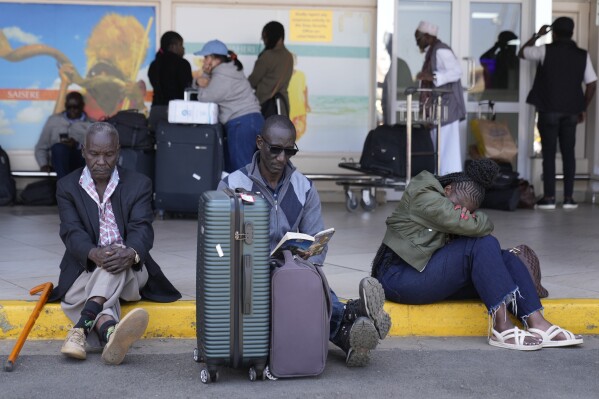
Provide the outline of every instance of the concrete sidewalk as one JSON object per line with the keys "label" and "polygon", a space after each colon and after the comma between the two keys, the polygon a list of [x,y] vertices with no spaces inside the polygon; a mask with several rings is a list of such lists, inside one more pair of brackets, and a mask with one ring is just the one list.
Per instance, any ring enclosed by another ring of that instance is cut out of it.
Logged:
{"label": "concrete sidewalk", "polygon": [[[544,285],[551,295],[543,302],[547,319],[578,334],[599,334],[599,229],[595,228],[599,213],[599,207],[582,203],[578,210],[571,211],[557,210],[553,211],[519,210],[515,212],[487,211],[496,225],[495,234],[504,248],[526,243],[535,250],[541,261]],[[59,218],[56,207],[17,207],[0,207],[0,339],[17,337],[38,299],[29,295],[30,288],[47,281],[56,283],[59,263],[65,249],[58,235]],[[151,313],[151,322],[145,337],[162,337],[191,338],[195,336],[195,275],[197,222],[189,218],[168,218],[154,221],[156,237],[152,254],[167,276],[183,294],[183,300],[171,304],[141,303]],[[355,298],[360,278],[369,275],[371,262],[384,234],[386,218],[394,208],[394,203],[384,204],[371,213],[348,213],[343,204],[323,203],[324,224],[337,230],[330,246],[324,270],[331,286],[341,298]],[[467,336],[487,334],[486,308],[478,301],[461,301],[422,306],[409,306],[387,303],[386,307],[393,319],[392,335],[445,336],[458,335]],[[70,325],[57,304],[46,305],[30,337],[40,339],[63,339]],[[132,307],[125,305],[125,312]]]}

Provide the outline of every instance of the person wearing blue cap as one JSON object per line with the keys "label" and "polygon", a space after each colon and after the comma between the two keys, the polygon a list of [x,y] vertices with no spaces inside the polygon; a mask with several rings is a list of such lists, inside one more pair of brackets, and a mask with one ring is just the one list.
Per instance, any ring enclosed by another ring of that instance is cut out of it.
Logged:
{"label": "person wearing blue cap", "polygon": [[[535,204],[538,209],[556,209],[555,188],[556,165],[555,161],[558,139],[562,157],[564,180],[564,190],[563,209],[576,209],[578,205],[573,198],[574,179],[576,167],[575,154],[576,124],[584,121],[586,110],[592,99],[596,90],[597,76],[593,68],[588,52],[579,48],[572,39],[574,28],[574,21],[567,17],[559,17],[551,25],[543,25],[521,48],[518,55],[522,59],[539,62],[532,88],[527,98],[527,103],[534,105],[538,114],[537,126],[541,137],[543,164],[543,180],[544,196]],[[552,43],[534,47],[536,40],[548,33],[552,30]],[[585,83],[585,91],[582,90],[582,83]]]}
{"label": "person wearing blue cap", "polygon": [[206,43],[201,50],[194,53],[195,55],[204,56],[203,73],[193,84],[198,87],[198,101],[218,103],[219,109],[219,122],[224,125],[227,143],[225,153],[225,171],[230,173],[250,163],[255,150],[256,138],[260,133],[264,124],[264,119],[260,111],[260,105],[248,80],[243,73],[243,66],[234,52],[229,50],[224,43],[218,40],[211,40]]}

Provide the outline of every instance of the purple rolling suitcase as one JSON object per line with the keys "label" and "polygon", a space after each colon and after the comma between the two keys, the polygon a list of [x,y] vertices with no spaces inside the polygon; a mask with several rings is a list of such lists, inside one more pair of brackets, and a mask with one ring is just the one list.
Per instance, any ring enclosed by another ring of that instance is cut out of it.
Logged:
{"label": "purple rolling suitcase", "polygon": [[285,259],[283,264],[275,268],[272,273],[271,288],[271,344],[269,366],[269,373],[278,378],[291,377],[316,376],[323,372],[326,364],[330,326],[330,320],[332,309],[328,283],[320,267],[291,254],[290,250],[284,252]]}

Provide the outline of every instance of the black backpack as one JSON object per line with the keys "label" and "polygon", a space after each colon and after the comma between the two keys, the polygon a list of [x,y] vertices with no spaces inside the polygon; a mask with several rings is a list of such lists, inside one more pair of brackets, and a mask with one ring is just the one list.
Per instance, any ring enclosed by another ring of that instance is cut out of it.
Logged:
{"label": "black backpack", "polygon": [[[360,168],[366,172],[387,177],[406,178],[406,140],[407,134],[405,125],[380,125],[370,131],[365,141],[360,161]],[[412,128],[412,177],[424,170],[434,173],[435,167],[435,155],[429,129],[415,124]]]}
{"label": "black backpack", "polygon": [[11,175],[10,161],[8,155],[4,149],[0,145],[0,206],[9,205],[13,203],[15,199],[16,189],[16,185],[14,180]]}
{"label": "black backpack", "polygon": [[151,133],[147,117],[142,113],[135,109],[118,111],[114,116],[105,119],[104,121],[113,125],[119,133],[119,140],[121,147],[147,150],[154,148],[155,139],[153,134]]}
{"label": "black backpack", "polygon": [[56,197],[56,185],[57,183],[55,179],[46,179],[28,184],[20,193],[20,200],[25,205],[46,205],[48,206],[57,204]]}

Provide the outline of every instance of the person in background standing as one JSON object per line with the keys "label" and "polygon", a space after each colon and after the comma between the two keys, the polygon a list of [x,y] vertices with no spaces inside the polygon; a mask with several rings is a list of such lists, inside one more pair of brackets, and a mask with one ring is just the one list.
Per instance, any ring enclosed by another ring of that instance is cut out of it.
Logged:
{"label": "person in background standing", "polygon": [[155,130],[159,121],[164,120],[168,120],[168,104],[170,100],[179,99],[183,99],[185,89],[191,86],[193,80],[191,66],[189,62],[183,58],[185,51],[183,37],[175,31],[167,31],[162,35],[160,43],[160,48],[154,60],[150,65],[148,72],[148,77],[153,87],[153,98],[149,118],[150,127]]}
{"label": "person in background standing", "polygon": [[276,95],[282,97],[283,103],[281,109],[281,115],[289,115],[289,99],[287,90],[293,71],[293,56],[287,49],[284,44],[284,39],[285,33],[283,25],[276,21],[271,21],[265,25],[262,31],[262,39],[266,48],[259,55],[252,72],[248,79],[257,96],[262,108],[262,113],[265,118],[274,114],[275,110],[271,101]]}
{"label": "person in background standing", "polygon": [[[572,39],[574,28],[574,21],[567,17],[559,17],[550,25],[544,25],[523,45],[518,54],[519,58],[538,62],[537,70],[533,86],[527,98],[527,103],[534,105],[538,114],[537,126],[540,134],[542,147],[544,196],[535,204],[538,209],[556,209],[555,190],[555,161],[558,139],[562,156],[564,179],[564,192],[563,209],[576,209],[578,205],[573,198],[574,179],[576,166],[575,157],[576,124],[584,121],[586,110],[595,93],[597,77],[590,60],[588,52],[579,48]],[[552,29],[552,43],[547,45],[534,46],[535,41],[546,34]],[[582,87],[583,82],[586,87],[583,94]]]}
{"label": "person in background standing", "polygon": [[[426,52],[425,59],[421,71],[417,74],[416,79],[421,81],[421,88],[430,88],[447,89],[451,91],[442,95],[442,103],[447,112],[443,117],[440,138],[441,144],[437,150],[438,154],[441,158],[439,175],[462,171],[463,164],[459,126],[459,122],[465,118],[466,113],[463,95],[463,89],[460,81],[462,72],[459,61],[449,46],[437,38],[438,26],[426,21],[421,21],[415,33],[416,43],[422,53]],[[430,108],[432,99],[430,93],[421,93],[421,107]],[[436,145],[436,128],[431,131],[433,141]]]}

